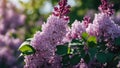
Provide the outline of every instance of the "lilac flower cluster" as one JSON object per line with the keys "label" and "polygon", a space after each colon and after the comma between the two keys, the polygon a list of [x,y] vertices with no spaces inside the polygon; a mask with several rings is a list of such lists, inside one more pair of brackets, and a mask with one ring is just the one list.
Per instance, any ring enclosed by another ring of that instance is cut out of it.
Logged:
{"label": "lilac flower cluster", "polygon": [[90,18],[86,16],[86,17],[83,18],[85,19],[81,22],[76,20],[75,21],[72,25],[70,30],[69,28],[69,31],[66,35],[66,40],[67,38],[69,42],[71,38],[72,39],[78,38],[81,39],[81,34],[84,32],[86,32],[86,28],[87,30],[89,23],[90,25]]}
{"label": "lilac flower cluster", "polygon": [[[111,18],[105,14],[104,13],[100,13],[95,15],[95,19],[93,20],[93,24],[89,24],[89,27],[85,30],[91,35],[97,36],[98,40],[102,35],[104,38],[109,38],[113,39],[119,36],[120,36],[120,32],[118,31],[120,31],[120,27],[116,24],[115,24],[113,20],[111,20]],[[92,30],[92,31],[91,32],[91,30]]]}
{"label": "lilac flower cluster", "polygon": [[[50,15],[47,20],[47,23],[44,23],[42,26],[42,32],[40,32],[38,31],[34,36],[33,40],[31,41],[31,45],[36,49],[36,53],[32,55],[26,56],[25,57],[25,64],[26,62],[25,68],[49,68],[47,67],[52,68],[61,68],[61,66],[60,62],[61,58],[59,56],[55,55],[55,49],[56,45],[60,44],[62,42],[63,36],[64,38],[66,34],[68,29],[68,25],[67,25],[69,20],[65,18],[68,16],[64,16],[63,13],[59,13],[60,15],[61,16],[57,16],[54,14]],[[63,6],[62,7],[57,9],[61,11],[60,12],[62,11],[63,12],[69,9],[67,7],[66,10],[61,9],[65,7],[66,7],[66,0],[61,0],[59,6]],[[56,11],[55,9],[54,12]],[[64,17],[61,17],[62,16]]]}
{"label": "lilac flower cluster", "polygon": [[[72,25],[71,29],[69,31],[66,35],[66,36],[68,40],[69,41],[76,38],[81,39],[81,34],[84,32],[86,32],[90,35],[95,36],[97,37],[97,41],[100,42],[102,41],[100,40],[107,42],[107,46],[111,47],[113,43],[112,42],[115,38],[120,37],[120,26],[114,22],[114,19],[113,21],[111,16],[113,13],[113,9],[110,9],[113,7],[105,0],[101,0],[102,4],[102,6],[101,4],[99,8],[100,12],[101,13],[95,14],[95,18],[94,18],[93,22],[91,22],[89,17],[85,17],[83,21],[80,23],[80,21],[75,21]],[[81,65],[78,67],[82,68],[81,66],[84,66],[83,68],[88,68],[88,66],[84,63],[82,64],[78,64]]]}
{"label": "lilac flower cluster", "polygon": [[[71,37],[76,37],[76,36],[80,37],[83,32],[86,32],[90,34],[91,35],[96,36],[99,41],[101,38],[102,37],[104,37],[104,40],[113,39],[119,36],[120,36],[120,26],[119,26],[116,24],[115,23],[111,18],[110,14],[107,14],[110,12],[105,10],[109,10],[108,9],[112,11],[111,7],[108,7],[104,5],[109,5],[106,0],[104,1],[105,0],[101,0],[102,2],[102,6],[101,4],[99,8],[101,12],[97,14],[95,14],[95,19],[94,17],[93,23],[90,23],[90,18],[83,18],[85,19],[81,22],[83,23],[81,23],[77,21],[75,21],[72,25],[70,32],[68,33],[67,37],[70,37],[70,34],[69,33],[71,33]],[[111,13],[112,15],[112,12]]]}
{"label": "lilac flower cluster", "polygon": [[[42,25],[42,30],[41,32],[39,31],[35,34],[33,40],[31,41],[31,45],[35,48],[36,52],[36,53],[31,55],[25,56],[25,63],[26,63],[24,67],[27,68],[61,68],[61,66],[62,66],[60,62],[61,62],[61,57],[55,55],[55,47],[59,44],[63,43],[64,41],[68,42],[76,38],[81,39],[81,34],[84,32],[86,32],[91,35],[97,37],[98,42],[102,40],[105,41],[109,42],[111,39],[113,40],[119,36],[120,36],[120,26],[119,26],[116,24],[114,22],[111,18],[111,16],[113,13],[112,5],[111,5],[106,1],[108,0],[101,0],[102,4],[99,8],[100,12],[101,13],[95,14],[95,17],[92,23],[89,17],[84,17],[84,20],[82,22],[78,21],[77,20],[73,23],[71,28],[67,26],[68,22],[69,21],[68,16],[64,16],[69,12],[69,8],[70,8],[67,4],[67,0],[60,0],[59,5],[59,6],[54,8],[53,14],[48,17],[47,22]],[[83,59],[81,59],[80,64],[78,64],[75,68],[79,67],[80,68],[88,68],[87,64],[85,63]]]}

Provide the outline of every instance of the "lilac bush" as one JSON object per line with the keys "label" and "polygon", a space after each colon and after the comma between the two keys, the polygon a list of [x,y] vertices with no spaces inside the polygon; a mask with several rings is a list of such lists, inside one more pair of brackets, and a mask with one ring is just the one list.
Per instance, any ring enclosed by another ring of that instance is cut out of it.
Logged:
{"label": "lilac bush", "polygon": [[119,63],[118,65],[120,58],[119,59],[120,41],[120,26],[114,22],[114,21],[112,18],[113,13],[114,15],[114,10],[112,9],[113,5],[114,4],[110,4],[107,0],[101,0],[102,3],[98,8],[100,12],[96,14],[95,15],[95,19],[94,17],[93,22],[90,18],[90,17],[85,16],[82,22],[75,20],[71,26],[72,27],[68,26],[69,18],[67,15],[70,10],[69,11],[70,6],[68,5],[67,4],[67,0],[60,0],[59,4],[56,8],[55,6],[54,9],[53,14],[48,17],[47,22],[42,25],[42,31],[37,31],[32,39],[26,41],[21,45],[19,49],[24,57],[25,57],[25,64],[24,68],[49,68],[47,67],[54,68],[108,68],[112,67],[111,68],[118,66],[119,68]]}

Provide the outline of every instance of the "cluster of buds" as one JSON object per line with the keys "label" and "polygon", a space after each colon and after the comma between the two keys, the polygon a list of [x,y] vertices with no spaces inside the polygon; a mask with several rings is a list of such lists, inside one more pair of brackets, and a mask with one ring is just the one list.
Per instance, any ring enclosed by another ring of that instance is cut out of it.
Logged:
{"label": "cluster of buds", "polygon": [[87,28],[89,23],[91,22],[91,18],[87,16],[86,15],[83,19],[83,21],[85,28]]}
{"label": "cluster of buds", "polygon": [[58,17],[63,18],[66,20],[70,19],[68,18],[70,17],[66,16],[70,11],[70,5],[67,4],[67,0],[60,0],[59,5],[55,7],[54,8],[53,15]]}
{"label": "cluster of buds", "polygon": [[113,4],[108,3],[108,1],[106,0],[101,0],[102,4],[97,8],[102,12],[108,14],[110,17],[114,12],[115,11],[111,8],[113,8]]}

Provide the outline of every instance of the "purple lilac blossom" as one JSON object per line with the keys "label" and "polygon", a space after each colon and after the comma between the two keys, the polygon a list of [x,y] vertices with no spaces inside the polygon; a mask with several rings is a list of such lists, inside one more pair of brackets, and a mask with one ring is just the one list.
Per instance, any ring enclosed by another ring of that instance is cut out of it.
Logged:
{"label": "purple lilac blossom", "polygon": [[83,23],[79,23],[81,22],[76,20],[72,25],[70,32],[71,34],[72,39],[77,38],[81,38],[81,34],[84,32],[86,32],[85,29],[85,27]]}
{"label": "purple lilac blossom", "polygon": [[67,37],[70,38],[72,37],[70,36],[75,37],[76,37],[76,38],[81,36],[82,32],[86,32],[90,34],[91,35],[95,36],[100,40],[101,37],[104,37],[105,40],[112,39],[116,38],[116,37],[120,36],[120,26],[119,26],[116,24],[114,22],[111,18],[111,16],[113,13],[112,5],[107,2],[107,0],[101,0],[102,4],[103,5],[100,5],[99,9],[101,12],[97,14],[95,14],[95,17],[92,24],[90,21],[90,18],[89,17],[85,17],[83,21],[81,22],[83,23],[75,23],[78,21],[75,21],[72,25],[71,29],[70,30],[67,34]]}
{"label": "purple lilac blossom", "polygon": [[[107,0],[101,0],[102,2],[102,6],[101,4],[99,8],[100,12],[101,13],[95,14],[95,17],[92,23],[90,22],[90,18],[86,18],[88,19],[84,18],[84,19],[81,24],[79,21],[76,21],[73,23],[71,28],[67,34],[67,38],[72,39],[77,38],[81,39],[78,37],[80,37],[82,32],[86,32],[91,35],[94,36],[96,36],[98,41],[101,41],[102,40],[107,42],[107,44],[105,45],[110,46],[111,44],[110,42],[116,38],[120,36],[120,26],[115,23],[111,18],[111,17],[113,13],[112,5],[107,2]],[[84,65],[82,66],[87,66],[83,64],[85,63],[81,64],[81,66]],[[84,67],[79,67],[82,68]]]}
{"label": "purple lilac blossom", "polygon": [[113,15],[113,11],[112,6],[113,8],[112,4],[110,4],[106,1],[108,0],[101,0],[102,4],[102,5],[99,6],[100,13],[96,14],[95,13],[95,17],[92,24],[89,24],[88,28],[86,30],[90,35],[94,35],[95,36],[99,39],[102,37],[104,37],[104,40],[113,39],[119,36],[120,36],[120,26],[119,26],[116,24],[115,23],[111,18],[112,13]]}
{"label": "purple lilac blossom", "polygon": [[67,22],[69,22],[61,18],[56,17],[56,16],[53,15],[49,17],[46,24],[43,24],[44,27],[42,27],[42,32],[39,32],[39,31],[34,35],[34,39],[32,40],[31,45],[36,49],[36,53],[32,55],[28,56],[25,57],[25,61],[26,63],[25,68],[29,68],[29,67],[33,68],[37,68],[37,67],[39,68],[43,66],[45,66],[45,68],[49,67],[54,68],[59,68],[60,66],[60,64],[59,57],[58,60],[54,60],[57,59],[56,55],[55,54],[55,49],[56,45],[60,43],[67,32],[66,30],[68,26],[67,27]]}
{"label": "purple lilac blossom", "polygon": [[[67,25],[69,21],[68,16],[64,16],[68,13],[69,8],[65,5],[67,5],[67,0],[60,0],[59,6],[58,7],[60,6],[60,8],[55,7],[56,8],[58,9],[54,9],[54,10],[53,14],[48,17],[47,22],[42,25],[42,32],[38,31],[34,36],[33,40],[31,41],[31,45],[35,48],[36,52],[35,54],[27,56],[25,56],[25,60],[26,66],[25,64],[24,68],[49,68],[47,67],[52,68],[61,68],[61,62],[60,64],[61,58],[59,56],[55,55],[55,51],[56,45],[61,44],[62,41],[66,34],[68,29],[68,25]],[[59,13],[56,13],[60,15],[56,15],[55,12],[57,12]],[[67,9],[65,10],[61,8],[63,8]],[[60,10],[60,13],[58,11],[56,10]]]}
{"label": "purple lilac blossom", "polygon": [[[82,22],[75,20],[71,27],[72,28],[68,30],[70,31],[66,34],[66,38],[65,39],[69,41],[71,40],[69,39],[73,39],[77,38],[81,39],[81,36],[83,32],[86,32],[86,29],[90,23],[90,17],[85,16],[83,21]],[[65,41],[65,40],[64,39],[64,41]]]}
{"label": "purple lilac blossom", "polygon": [[102,35],[104,38],[108,38],[109,37],[113,39],[119,36],[120,36],[120,28],[117,24],[116,25],[112,19],[111,21],[111,18],[107,15],[103,13],[98,13],[100,14],[95,14],[95,17],[93,21],[93,24],[89,24],[88,28],[85,30],[91,35],[93,35],[97,37],[99,39]]}
{"label": "purple lilac blossom", "polygon": [[[65,15],[63,11],[64,10],[63,6],[66,6],[66,1],[61,0],[59,4],[62,7],[55,7],[53,13],[53,15],[49,16],[46,23],[42,25],[42,32],[38,31],[34,36],[33,41],[32,39],[31,45],[36,49],[36,53],[32,55],[26,56],[25,57],[25,61],[26,63],[25,68],[49,68],[61,68],[61,63],[60,65],[61,58],[55,55],[55,48],[57,44],[60,44],[65,36],[66,34],[67,36],[67,38],[72,39],[77,38],[81,39],[81,34],[84,32],[86,32],[90,34],[91,35],[96,36],[99,41],[102,38],[100,37],[104,37],[104,40],[109,39],[113,39],[119,36],[120,36],[120,27],[116,24],[114,22],[110,17],[113,13],[112,5],[109,5],[109,3],[107,3],[107,0],[100,0],[102,1],[102,5],[100,5],[99,9],[101,12],[97,14],[95,14],[95,17],[92,24],[90,21],[90,18],[87,18],[85,17],[81,24],[80,22],[76,20],[72,25],[71,29],[69,29],[68,25],[67,27],[68,17],[64,16]],[[80,68],[88,68],[87,64],[83,61],[85,60],[81,60],[79,67]],[[67,30],[69,30],[68,34],[67,31]],[[69,10],[65,10],[65,12],[67,11]],[[64,5],[61,5],[62,4]]]}

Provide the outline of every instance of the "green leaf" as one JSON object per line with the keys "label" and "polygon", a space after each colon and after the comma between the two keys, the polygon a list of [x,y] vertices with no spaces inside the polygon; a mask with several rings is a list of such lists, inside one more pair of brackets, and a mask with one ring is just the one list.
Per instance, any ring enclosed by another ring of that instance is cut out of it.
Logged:
{"label": "green leaf", "polygon": [[85,32],[82,33],[82,38],[85,42],[87,38],[88,38],[89,34]]}
{"label": "green leaf", "polygon": [[57,54],[62,56],[67,54],[68,52],[68,47],[63,45],[59,45],[55,48],[57,48],[56,54],[57,52]]}
{"label": "green leaf", "polygon": [[85,56],[86,55],[84,50],[81,50],[80,54],[81,52],[81,57],[84,58]]}
{"label": "green leaf", "polygon": [[112,61],[115,56],[113,53],[107,53],[106,55],[107,59],[107,63],[108,62]]}
{"label": "green leaf", "polygon": [[18,50],[22,51],[21,52],[24,56],[27,55],[34,54],[35,53],[35,49],[28,43],[30,42],[26,42],[22,43]]}
{"label": "green leaf", "polygon": [[116,44],[114,45],[120,46],[120,37],[119,37],[117,38],[116,38],[114,43]]}
{"label": "green leaf", "polygon": [[80,55],[76,54],[78,55],[74,55],[70,60],[70,64],[75,65],[76,65],[80,62],[81,58]]}
{"label": "green leaf", "polygon": [[90,48],[88,52],[90,53],[90,59],[93,60],[95,56],[95,54],[97,54],[98,49],[96,48]]}
{"label": "green leaf", "polygon": [[69,56],[70,55],[66,55],[62,56],[62,62],[64,65],[68,64],[70,59]]}
{"label": "green leaf", "polygon": [[87,40],[87,44],[91,47],[93,47],[96,43],[97,45],[97,40],[95,36],[90,36]]}
{"label": "green leaf", "polygon": [[97,60],[102,63],[105,63],[107,60],[106,54],[101,52],[97,54]]}
{"label": "green leaf", "polygon": [[88,63],[89,63],[90,59],[90,58],[89,54],[86,54],[84,58],[85,62]]}

